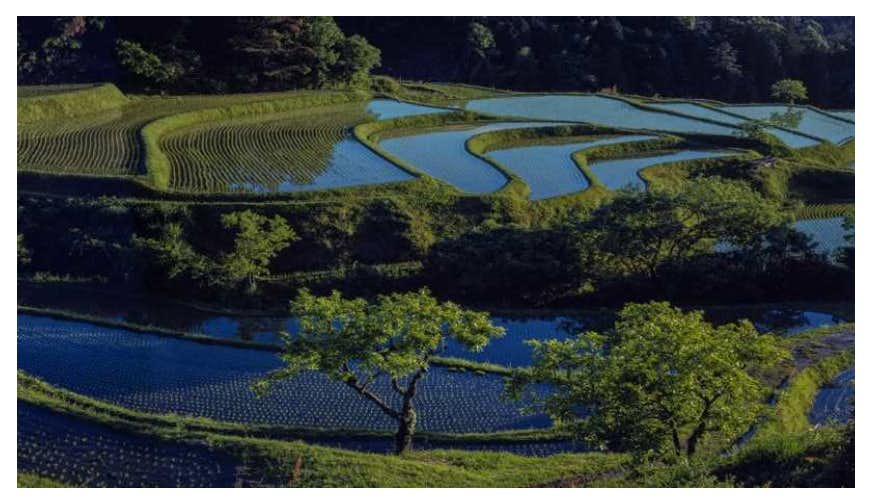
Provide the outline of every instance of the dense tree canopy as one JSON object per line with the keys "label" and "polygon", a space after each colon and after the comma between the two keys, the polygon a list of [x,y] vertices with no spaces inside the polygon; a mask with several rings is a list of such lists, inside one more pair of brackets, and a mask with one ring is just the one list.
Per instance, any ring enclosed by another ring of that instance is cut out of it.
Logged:
{"label": "dense tree canopy", "polygon": [[716,327],[705,321],[701,312],[683,312],[665,302],[629,305],[620,311],[613,329],[607,334],[588,332],[569,340],[529,341],[534,349],[534,368],[510,384],[512,394],[521,395],[531,383],[546,382],[555,387],[543,400],[546,408],[555,418],[573,427],[591,443],[617,450],[669,452],[692,457],[707,435],[736,435],[754,420],[762,404],[765,387],[752,373],[775,363],[787,354],[778,346],[774,336],[760,335],[748,321]]}
{"label": "dense tree canopy", "polygon": [[614,199],[583,218],[574,229],[579,237],[582,257],[588,258],[586,267],[605,269],[626,276],[656,277],[661,265],[712,252],[717,242],[740,248],[756,247],[765,233],[787,220],[781,211],[779,204],[766,199],[743,182],[710,177],[691,180],[679,193],[650,189],[644,190],[623,191]]}
{"label": "dense tree canopy", "polygon": [[812,102],[820,106],[854,107],[854,18],[772,17],[466,17],[370,18],[337,18],[344,31],[363,35],[383,51],[383,71],[394,76],[416,79],[466,82],[529,90],[592,90],[616,87],[619,91],[650,95],[710,97],[736,101],[769,101],[771,85],[783,77],[804,81]]}
{"label": "dense tree canopy", "polygon": [[350,84],[364,84],[371,69],[380,64],[380,52],[360,36],[346,37],[331,17],[77,17],[59,18],[34,17],[18,19],[18,83],[50,83],[111,80],[134,90],[216,92],[280,90]]}

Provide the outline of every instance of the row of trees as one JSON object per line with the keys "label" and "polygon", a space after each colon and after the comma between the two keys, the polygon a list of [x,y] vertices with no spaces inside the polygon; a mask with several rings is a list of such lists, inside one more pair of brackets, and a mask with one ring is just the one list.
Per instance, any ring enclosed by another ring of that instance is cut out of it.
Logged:
{"label": "row of trees", "polygon": [[486,17],[374,18],[338,18],[345,31],[362,34],[384,52],[384,71],[395,76],[427,80],[451,80],[528,90],[591,90],[616,87],[620,91],[650,95],[709,97],[737,101],[765,101],[770,97],[770,85],[783,78],[801,79],[809,88],[813,102],[822,106],[854,107],[854,18],[773,17]]}
{"label": "row of trees", "polygon": [[[508,384],[508,394],[514,397],[535,396],[529,386],[548,384],[554,387],[546,397],[527,398],[591,445],[617,451],[629,451],[693,457],[709,435],[722,442],[736,436],[761,413],[766,387],[755,374],[788,356],[773,336],[759,334],[748,320],[715,328],[704,320],[701,312],[686,313],[663,302],[626,305],[609,334],[587,332],[569,340],[532,341],[534,367],[515,376]],[[492,324],[487,313],[466,310],[451,302],[439,302],[426,290],[382,296],[371,304],[361,299],[346,299],[336,292],[320,298],[302,290],[289,310],[300,320],[300,330],[294,337],[285,335],[284,365],[253,385],[257,393],[264,396],[276,383],[308,371],[319,371],[349,387],[397,422],[396,450],[399,454],[412,448],[417,418],[416,400],[420,383],[428,375],[430,359],[440,354],[449,339],[477,352],[505,330]],[[389,396],[379,394],[373,385],[387,381],[393,389]]]}
{"label": "row of trees", "polygon": [[813,280],[836,282],[835,291],[849,290],[847,269],[839,268],[814,251],[812,240],[792,227],[791,220],[780,204],[765,197],[742,181],[711,177],[689,180],[681,190],[623,190],[597,209],[580,211],[563,224],[542,228],[505,227],[467,232],[458,238],[440,241],[429,250],[424,269],[431,287],[445,295],[471,302],[494,302],[503,298],[529,304],[546,304],[585,298],[599,304],[612,304],[633,298],[646,299],[658,297],[680,300],[726,300],[802,297]]}
{"label": "row of trees", "polygon": [[349,85],[368,85],[369,71],[380,64],[380,52],[360,36],[345,36],[331,17],[18,17],[18,84],[114,81],[128,89],[177,92],[242,92]]}

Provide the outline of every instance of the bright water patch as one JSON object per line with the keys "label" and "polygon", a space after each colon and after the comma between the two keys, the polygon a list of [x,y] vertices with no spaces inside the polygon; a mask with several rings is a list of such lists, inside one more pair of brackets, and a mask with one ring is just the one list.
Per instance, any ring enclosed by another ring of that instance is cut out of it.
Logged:
{"label": "bright water patch", "polygon": [[[802,111],[802,118],[799,123],[794,129],[807,134],[835,143],[839,143],[849,138],[853,138],[855,134],[855,127],[853,123],[849,123],[812,110],[807,108],[795,107],[794,111]],[[774,113],[782,114],[788,111],[788,106],[778,105],[733,105],[723,107],[724,110],[750,118],[762,120],[769,119]]]}
{"label": "bright water patch", "polygon": [[333,148],[324,170],[310,181],[306,183],[299,183],[290,174],[287,179],[276,184],[269,184],[262,182],[236,182],[228,185],[228,190],[233,192],[276,193],[307,191],[405,181],[414,177],[378,155],[351,137],[346,137],[337,143]]}
{"label": "bright water patch", "polygon": [[841,216],[832,218],[801,220],[794,223],[794,228],[810,236],[816,245],[816,251],[825,254],[832,254],[838,249],[849,245],[853,245],[853,241],[846,242],[845,237],[851,233],[842,227],[844,220]]}
{"label": "bright water patch", "polygon": [[517,122],[509,122],[486,125],[451,131],[439,131],[387,139],[380,142],[381,148],[430,175],[453,185],[466,192],[478,194],[491,193],[503,187],[508,181],[504,174],[488,163],[468,152],[465,146],[466,141],[475,135],[487,132],[507,129],[552,126],[556,124]]}
{"label": "bright water patch", "polygon": [[500,116],[511,116],[535,119],[556,120],[592,123],[616,127],[674,132],[714,134],[712,135],[732,135],[737,129],[660,112],[643,110],[623,101],[599,96],[547,95],[538,96],[491,98],[470,101],[465,108],[469,110]]}
{"label": "bright water patch", "polygon": [[850,421],[853,411],[854,383],[855,373],[854,368],[842,373],[832,380],[831,385],[819,389],[809,415],[810,423],[815,424],[822,424],[832,421],[844,423]]}
{"label": "bright water patch", "polygon": [[830,114],[846,119],[853,121],[855,121],[855,111],[853,110],[851,111],[829,111]]}
{"label": "bright water patch", "polygon": [[[396,422],[349,387],[315,372],[307,372],[293,380],[282,381],[265,398],[256,398],[250,387],[252,382],[282,364],[275,354],[250,349],[206,345],[189,341],[142,334],[84,323],[18,314],[18,368],[72,391],[135,409],[159,413],[169,412],[239,422],[344,429],[396,430]],[[550,418],[543,414],[521,414],[522,403],[503,400],[504,382],[501,376],[490,374],[480,375],[433,367],[421,383],[418,397],[419,427],[422,431],[476,432],[545,427],[550,426]],[[387,380],[382,378],[375,381],[372,389],[396,407],[400,406],[399,396],[393,392]]]}
{"label": "bright water patch", "polygon": [[[679,112],[690,116],[712,120],[730,124],[737,125],[747,122],[749,120],[743,118],[730,115],[695,103],[677,102],[648,104],[649,107],[659,108]],[[820,142],[804,136],[777,128],[770,127],[765,129],[773,135],[789,146],[795,148],[799,148],[816,145]]]}
{"label": "bright water patch", "polygon": [[664,155],[600,161],[591,164],[590,169],[607,188],[618,189],[628,186],[644,187],[645,183],[637,173],[642,169],[659,164],[708,158],[727,156],[726,152],[686,150]]}
{"label": "bright water patch", "polygon": [[18,401],[17,449],[18,470],[60,480],[71,484],[90,487],[230,487],[234,485],[239,461],[232,456],[206,446],[189,443],[171,442],[156,438],[134,435],[100,424],[57,413],[47,409]]}
{"label": "bright water patch", "polygon": [[377,99],[372,101],[367,105],[366,110],[376,116],[378,120],[385,120],[415,115],[441,113],[450,112],[446,109],[444,109],[398,101],[389,99]]}
{"label": "bright water patch", "polygon": [[502,164],[520,176],[531,188],[531,199],[538,200],[573,193],[586,189],[590,185],[587,179],[572,159],[570,155],[579,150],[603,145],[651,139],[655,137],[640,135],[630,135],[604,139],[556,145],[538,145],[499,150],[488,153],[489,157]]}

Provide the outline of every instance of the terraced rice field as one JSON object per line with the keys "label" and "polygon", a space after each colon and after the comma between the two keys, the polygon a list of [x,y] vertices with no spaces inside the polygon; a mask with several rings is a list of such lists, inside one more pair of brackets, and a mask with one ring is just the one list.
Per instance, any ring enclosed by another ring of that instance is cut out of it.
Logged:
{"label": "terraced rice field", "polygon": [[730,154],[726,152],[685,150],[663,155],[627,158],[594,162],[589,166],[591,170],[605,186],[611,189],[619,189],[627,186],[646,187],[645,183],[638,174],[640,170],[654,165],[708,158],[722,157]]}
{"label": "terraced rice field", "polygon": [[588,148],[611,144],[651,139],[653,136],[637,135],[631,135],[558,145],[539,145],[506,149],[489,152],[487,155],[520,176],[531,188],[531,200],[539,200],[573,193],[586,189],[589,185],[588,180],[571,157],[574,152]]}
{"label": "terraced rice field", "polygon": [[362,103],[298,110],[291,113],[278,114],[207,124],[183,129],[164,138],[162,146],[171,163],[171,190],[192,192],[245,192],[270,193],[320,189],[409,180],[411,176],[366,148],[350,136],[350,127],[370,118]]}
{"label": "terraced rice field", "polygon": [[382,140],[379,145],[386,151],[430,175],[451,184],[468,193],[485,194],[497,191],[507,183],[508,178],[493,166],[468,152],[465,145],[467,140],[475,135],[491,131],[552,125],[544,123],[509,122],[492,124],[449,131],[437,131]]}
{"label": "terraced rice field", "polygon": [[17,449],[18,472],[34,472],[69,484],[92,487],[229,487],[235,484],[239,462],[231,456],[201,445],[172,442],[129,434],[107,426],[61,414],[23,402],[18,402]]}
{"label": "terraced rice field", "polygon": [[[83,394],[132,408],[160,413],[171,412],[239,422],[344,429],[395,430],[395,422],[347,386],[314,372],[306,373],[297,379],[281,382],[270,395],[258,400],[250,389],[251,381],[282,364],[275,355],[261,351],[201,344],[189,341],[134,333],[80,322],[73,322],[20,314],[18,324],[18,367],[51,383]],[[485,432],[550,426],[550,419],[546,415],[520,413],[522,404],[502,399],[504,383],[500,376],[455,372],[434,366],[424,380],[418,398],[419,428],[424,431],[455,432]],[[385,380],[377,380],[372,388],[396,404],[401,402]]]}
{"label": "terraced rice field", "polygon": [[854,385],[855,371],[853,367],[834,378],[830,385],[819,389],[809,414],[811,424],[823,424],[831,422],[837,422],[844,423],[850,421],[853,411]]}
{"label": "terraced rice field", "polygon": [[372,114],[379,120],[384,120],[415,115],[426,114],[431,114],[448,112],[447,109],[414,104],[388,99],[375,99],[370,102],[366,108],[368,112]]}
{"label": "terraced rice field", "polygon": [[141,146],[138,137],[139,130],[150,121],[179,112],[230,105],[237,103],[277,98],[277,94],[255,94],[251,95],[169,97],[141,97],[120,110],[96,114],[76,121],[49,121],[18,127],[18,170],[70,174],[117,176],[143,174]]}
{"label": "terraced rice field", "polygon": [[[683,102],[669,102],[665,103],[651,103],[647,106],[661,109],[670,110],[691,116],[736,125],[746,122],[747,120],[741,117],[737,117],[711,108],[700,104]],[[773,135],[789,146],[795,148],[799,148],[817,145],[819,142],[808,137],[776,128],[767,128],[766,130]]]}
{"label": "terraced rice field", "polygon": [[849,233],[842,227],[844,219],[841,217],[834,217],[820,219],[800,220],[794,223],[794,227],[798,230],[810,236],[815,244],[817,251],[826,254],[832,254],[838,249],[847,245],[851,245],[851,243],[846,241],[845,236]]}
{"label": "terraced rice field", "polygon": [[574,122],[586,122],[621,128],[720,135],[730,135],[734,133],[734,128],[659,112],[652,112],[641,109],[621,100],[593,95],[578,96],[572,95],[545,95],[535,96],[492,98],[469,101],[465,108],[469,110],[499,116]]}
{"label": "terraced rice field", "polygon": [[[840,143],[855,136],[855,127],[853,123],[849,123],[839,119],[835,119],[826,114],[817,112],[807,108],[798,107],[794,109],[803,112],[803,117],[796,129],[804,133],[835,143]],[[722,109],[747,118],[763,120],[768,119],[775,113],[785,113],[788,108],[782,105],[730,105],[722,108]]]}

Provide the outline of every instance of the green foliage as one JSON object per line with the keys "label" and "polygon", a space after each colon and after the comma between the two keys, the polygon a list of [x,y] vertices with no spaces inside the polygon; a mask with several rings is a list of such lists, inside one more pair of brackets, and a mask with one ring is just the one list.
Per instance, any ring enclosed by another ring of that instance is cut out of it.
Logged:
{"label": "green foliage", "polygon": [[257,277],[269,273],[269,265],[274,257],[298,237],[283,218],[276,216],[269,218],[247,210],[222,215],[222,226],[227,229],[236,231],[233,250],[222,255],[219,260],[219,268],[225,278],[232,282],[248,281],[250,291],[254,291]]}
{"label": "green foliage", "polygon": [[610,269],[623,275],[639,275],[650,278],[655,277],[662,263],[681,260],[712,251],[714,241],[724,241],[740,247],[748,247],[763,233],[785,221],[778,204],[767,200],[743,183],[716,178],[693,179],[679,192],[653,191],[622,191],[610,202],[598,208],[574,227],[589,267]]}
{"label": "green foliage", "polygon": [[802,81],[793,79],[783,79],[774,83],[770,88],[770,96],[776,100],[793,104],[800,101],[804,101],[808,99],[807,90],[805,85]]}
{"label": "green foliage", "polygon": [[54,479],[27,472],[18,472],[17,477],[17,488],[61,488],[70,487],[69,485]]}
{"label": "green foliage", "polygon": [[371,45],[361,36],[346,37],[331,17],[240,17],[233,20],[230,27],[232,34],[229,41],[230,75],[231,84],[238,87],[283,90],[298,88],[319,88],[338,85],[366,86],[369,71],[380,64],[380,51]]}
{"label": "green foliage", "polygon": [[369,73],[372,68],[380,66],[380,50],[371,45],[362,36],[354,35],[342,41],[339,45],[340,58],[335,70],[338,74],[338,78],[343,82],[360,87],[367,87],[369,83]]}
{"label": "green foliage", "polygon": [[184,228],[178,223],[169,223],[160,227],[158,238],[135,237],[134,244],[147,252],[167,273],[169,279],[185,278],[231,289],[245,280],[248,292],[255,292],[258,278],[268,274],[270,264],[277,254],[299,237],[282,217],[275,215],[272,219],[249,210],[232,212],[222,215],[221,222],[223,229],[234,233],[233,246],[231,250],[217,255],[205,254],[193,247],[187,240]]}
{"label": "green foliage", "polygon": [[[416,293],[384,295],[371,305],[362,299],[345,299],[336,291],[326,297],[316,297],[303,289],[291,305],[291,313],[299,319],[299,331],[294,338],[287,335],[285,350],[280,356],[286,365],[257,382],[254,387],[259,394],[267,393],[273,383],[281,379],[294,377],[307,370],[320,371],[346,384],[362,396],[375,404],[386,414],[399,422],[399,429],[396,435],[396,450],[400,453],[410,448],[416,425],[416,414],[413,404],[419,381],[427,374],[430,358],[451,338],[472,351],[481,350],[492,338],[504,335],[504,329],[492,325],[486,313],[465,310],[450,302],[440,303],[425,290]],[[388,377],[396,394],[401,398],[401,408],[370,390],[371,383],[380,376]]]}
{"label": "green foliage", "polygon": [[138,43],[122,39],[116,39],[116,53],[120,64],[124,70],[141,79],[148,84],[162,85],[172,83],[181,76],[181,69],[177,66],[163,63],[158,56],[146,50]]}
{"label": "green foliage", "polygon": [[154,258],[155,263],[164,268],[169,279],[175,279],[185,277],[195,280],[207,279],[210,274],[211,263],[205,256],[197,252],[185,238],[183,227],[177,223],[169,223],[161,228],[161,234],[156,238],[148,238],[134,237],[134,245],[144,250]]}
{"label": "green foliage", "polygon": [[762,335],[747,321],[715,327],[708,323],[701,312],[686,313],[665,303],[629,304],[619,313],[613,330],[607,335],[588,332],[573,340],[529,341],[534,348],[532,373],[511,383],[511,392],[519,395],[526,383],[547,381],[557,389],[545,399],[546,410],[561,421],[576,425],[583,437],[615,449],[693,456],[704,438],[711,434],[724,439],[732,438],[752,421],[759,410],[765,387],[750,371],[778,361],[786,355],[773,336]]}

